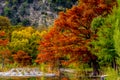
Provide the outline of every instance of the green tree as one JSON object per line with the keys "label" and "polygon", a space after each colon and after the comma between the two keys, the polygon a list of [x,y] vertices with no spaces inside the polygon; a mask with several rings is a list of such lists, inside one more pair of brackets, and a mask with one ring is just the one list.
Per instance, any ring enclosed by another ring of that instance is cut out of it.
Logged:
{"label": "green tree", "polygon": [[28,4],[29,3],[33,3],[33,0],[26,0]]}
{"label": "green tree", "polygon": [[25,26],[30,26],[31,23],[29,19],[25,19],[22,21],[22,25]]}
{"label": "green tree", "polygon": [[104,24],[105,25],[103,25],[99,28],[97,28],[98,32],[97,31],[97,36],[99,36],[95,39],[96,40],[92,42],[92,45],[95,47],[92,47],[93,51],[94,54],[97,55],[99,60],[100,60],[100,64],[106,66],[104,65],[108,66],[112,66],[113,68],[113,65],[115,69],[116,67],[115,68],[116,63],[115,58],[118,57],[118,56],[115,50],[114,46],[114,42],[113,38],[114,30],[113,32],[114,28],[114,27]]}
{"label": "green tree", "polygon": [[7,17],[1,16],[0,17],[0,30],[3,29],[1,30],[5,29],[9,29],[10,25],[11,25],[10,21]]}
{"label": "green tree", "polygon": [[28,53],[32,58],[34,62],[34,59],[36,59],[36,56],[38,52],[37,50],[38,44],[41,38],[42,38],[43,32],[40,33],[40,32],[36,30],[31,27],[24,27],[20,28],[18,30],[18,28],[11,33],[11,42],[9,43],[9,47],[11,51],[12,49],[13,53],[15,53],[19,50],[26,51],[24,52]]}
{"label": "green tree", "polygon": [[[115,8],[113,14],[111,14],[112,20],[111,21],[111,25],[115,28],[114,31],[113,37],[114,41],[114,46],[116,51],[120,58],[120,0],[118,0],[118,4],[119,3],[117,8]],[[119,58],[117,58],[118,64],[120,64],[119,60],[120,60]]]}
{"label": "green tree", "polygon": [[93,47],[92,50],[94,54],[98,56],[99,59],[101,64],[105,66],[105,65],[107,66],[114,67],[112,68],[117,69],[117,65],[116,67],[117,61],[120,55],[119,52],[119,47],[120,49],[119,45],[120,45],[119,41],[120,31],[119,32],[120,28],[119,30],[120,22],[120,7],[118,4],[118,7],[114,7],[114,10],[113,8],[112,13],[105,18],[101,17],[99,17],[93,20],[92,24],[92,28],[93,28],[95,32],[93,33],[97,33],[94,35],[97,35],[95,39],[92,43]]}
{"label": "green tree", "polygon": [[13,16],[12,9],[6,6],[4,9],[4,16],[8,16],[10,18],[14,17]]}

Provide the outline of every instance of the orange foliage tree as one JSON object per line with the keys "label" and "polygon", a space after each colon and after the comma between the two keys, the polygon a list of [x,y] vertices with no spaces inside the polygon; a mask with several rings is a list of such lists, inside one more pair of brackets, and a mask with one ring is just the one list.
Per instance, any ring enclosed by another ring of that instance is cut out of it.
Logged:
{"label": "orange foliage tree", "polygon": [[105,16],[109,13],[110,13],[113,6],[114,5],[116,4],[116,0],[109,0],[111,1],[103,0],[80,0],[80,2],[78,6],[74,6],[70,9],[69,9],[65,12],[60,12],[59,17],[55,20],[54,25],[48,33],[40,43],[39,49],[40,53],[35,61],[39,63],[44,62],[52,62],[57,61],[61,58],[67,55],[71,56],[70,57],[70,59],[66,62],[69,63],[76,61],[81,61],[86,62],[91,61],[93,65],[93,69],[94,75],[98,74],[99,73],[98,68],[97,60],[97,56],[96,56],[93,54],[91,52],[88,48],[89,44],[93,38],[94,37],[92,32],[91,29],[91,23],[94,18],[100,16]]}
{"label": "orange foliage tree", "polygon": [[4,31],[0,31],[0,56],[1,60],[0,58],[2,64],[2,68],[3,68],[6,61],[7,60],[10,58],[10,52],[7,48],[7,45],[9,41],[8,40],[7,38],[6,40],[6,36]]}
{"label": "orange foliage tree", "polygon": [[28,54],[21,50],[20,50],[15,54],[13,54],[13,57],[14,61],[24,66],[29,65],[30,64],[32,59]]}

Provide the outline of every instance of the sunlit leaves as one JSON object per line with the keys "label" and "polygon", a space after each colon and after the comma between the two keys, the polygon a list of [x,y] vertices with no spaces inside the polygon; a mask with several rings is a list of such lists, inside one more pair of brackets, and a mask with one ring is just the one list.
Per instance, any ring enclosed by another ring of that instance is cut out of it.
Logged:
{"label": "sunlit leaves", "polygon": [[[40,32],[39,31],[35,31],[32,27],[28,27],[21,30],[15,30],[12,32],[12,34],[11,34],[11,41],[9,45],[11,48],[13,48],[14,50],[25,50],[25,48],[27,48],[29,44],[31,44],[31,42],[33,42],[34,41],[35,42],[35,41],[38,42],[38,40],[40,40],[40,38],[41,36],[40,36]],[[36,41],[37,40],[37,41]]]}
{"label": "sunlit leaves", "polygon": [[97,32],[96,32],[98,36],[96,37],[95,41],[92,42],[93,46],[94,46],[93,49],[94,49],[93,53],[97,55],[101,63],[105,65],[105,64],[108,65],[108,64],[115,68],[116,70],[116,66],[112,66],[115,65],[116,65],[116,61],[119,60],[119,46],[120,46],[119,42],[120,42],[119,38],[120,34],[119,36],[120,33],[119,28],[120,22],[119,17],[120,19],[120,8],[119,8],[120,6],[116,7],[114,7],[111,14],[106,17],[102,18],[101,16],[97,18],[94,20],[93,21],[93,29],[97,30]]}
{"label": "sunlit leaves", "polygon": [[113,36],[114,42],[115,46],[114,44],[115,48],[115,49],[118,55],[120,56],[120,48],[119,50],[120,46],[120,4],[119,7],[114,9],[113,11],[114,11],[112,15],[109,17],[112,17],[111,21],[112,19],[111,24],[111,26],[114,27],[114,35]]}
{"label": "sunlit leaves", "polygon": [[22,49],[22,51],[24,47],[25,48],[29,42],[28,41],[27,39],[23,39],[21,40],[17,39],[13,39],[15,40],[13,41],[8,45],[11,47],[15,50],[19,50]]}
{"label": "sunlit leaves", "polygon": [[34,31],[31,27],[27,27],[29,28],[26,28],[20,31],[13,31],[12,34],[12,38],[16,38],[20,39],[24,38],[25,39],[26,38],[27,39],[31,37],[31,33]]}
{"label": "sunlit leaves", "polygon": [[34,58],[35,60],[37,53],[38,55],[38,50],[37,52],[39,42],[42,38],[47,32],[45,31],[41,31],[41,32],[37,30],[33,29],[35,28],[29,27],[21,27],[17,29],[16,28],[13,32],[12,30],[11,36],[11,40],[8,46],[9,46],[10,50],[14,53],[18,52],[20,50],[24,51],[29,54],[29,57],[30,55],[32,57],[32,61],[34,61]]}
{"label": "sunlit leaves", "polygon": [[93,54],[91,52],[88,48],[88,43],[92,41],[93,37],[92,39],[93,34],[91,30],[91,23],[94,18],[101,15],[102,16],[104,16],[110,12],[108,11],[112,9],[112,6],[109,6],[109,4],[105,4],[104,1],[105,0],[81,0],[79,6],[74,6],[70,9],[69,9],[65,12],[60,12],[58,17],[55,21],[53,26],[50,31],[46,34],[44,38],[40,43],[39,49],[40,53],[38,56],[36,61],[39,63],[42,62],[47,61],[51,61],[51,59],[53,59],[52,61],[56,60],[57,57],[58,59],[58,60],[67,56],[68,55],[70,55],[70,59],[66,61],[68,61],[73,62],[77,60],[84,61],[89,61],[89,59],[91,59],[95,60],[96,58],[97,57]]}

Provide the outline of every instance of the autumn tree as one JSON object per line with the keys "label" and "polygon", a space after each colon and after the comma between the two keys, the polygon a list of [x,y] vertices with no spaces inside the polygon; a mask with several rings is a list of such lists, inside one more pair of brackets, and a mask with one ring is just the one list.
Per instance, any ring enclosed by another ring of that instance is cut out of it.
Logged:
{"label": "autumn tree", "polygon": [[24,51],[29,54],[32,58],[32,62],[34,62],[34,60],[35,60],[38,53],[37,49],[38,47],[39,40],[43,38],[41,37],[47,32],[45,31],[41,31],[41,32],[37,30],[33,29],[35,28],[29,27],[22,27],[14,29],[11,33],[11,41],[8,46],[9,46],[9,47],[13,54],[14,53],[15,53],[20,50]]}
{"label": "autumn tree", "polygon": [[44,38],[44,39],[41,43],[40,41],[40,45],[39,49],[40,53],[37,58],[36,62],[41,63],[39,62],[52,61],[59,61],[59,59],[67,55],[71,56],[67,62],[68,64],[72,62],[78,61],[85,62],[89,62],[89,60],[92,64],[93,70],[93,74],[95,75],[99,73],[98,68],[97,56],[91,53],[91,52],[88,48],[89,44],[94,37],[94,36],[91,30],[91,24],[92,20],[98,16],[105,16],[109,13],[111,13],[112,6],[116,4],[116,0],[110,0],[109,2],[106,0],[80,0],[80,2],[78,6],[74,6],[70,9],[69,9],[65,12],[60,12],[59,17],[55,20],[53,28],[52,28]]}
{"label": "autumn tree", "polygon": [[32,58],[25,52],[21,50],[20,50],[15,54],[13,54],[13,57],[14,61],[24,66],[31,64],[31,62]]}
{"label": "autumn tree", "polygon": [[0,31],[0,56],[1,60],[0,58],[2,64],[2,68],[4,68],[5,61],[10,58],[10,52],[7,46],[9,41],[8,40],[6,37],[5,32],[4,31]]}

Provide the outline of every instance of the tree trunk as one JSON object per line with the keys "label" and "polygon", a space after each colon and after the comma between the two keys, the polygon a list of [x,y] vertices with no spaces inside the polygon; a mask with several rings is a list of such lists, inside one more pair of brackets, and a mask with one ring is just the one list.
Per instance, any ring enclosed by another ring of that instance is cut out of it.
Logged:
{"label": "tree trunk", "polygon": [[117,69],[116,58],[114,58],[112,62],[112,66],[117,72]]}
{"label": "tree trunk", "polygon": [[92,75],[94,76],[99,75],[99,69],[100,67],[98,62],[96,61],[98,60],[92,60],[93,73]]}
{"label": "tree trunk", "polygon": [[57,64],[58,68],[58,72],[59,80],[61,80],[61,70],[60,72],[61,64],[60,59],[58,59]]}
{"label": "tree trunk", "polygon": [[2,58],[2,70],[4,67],[4,58]]}

